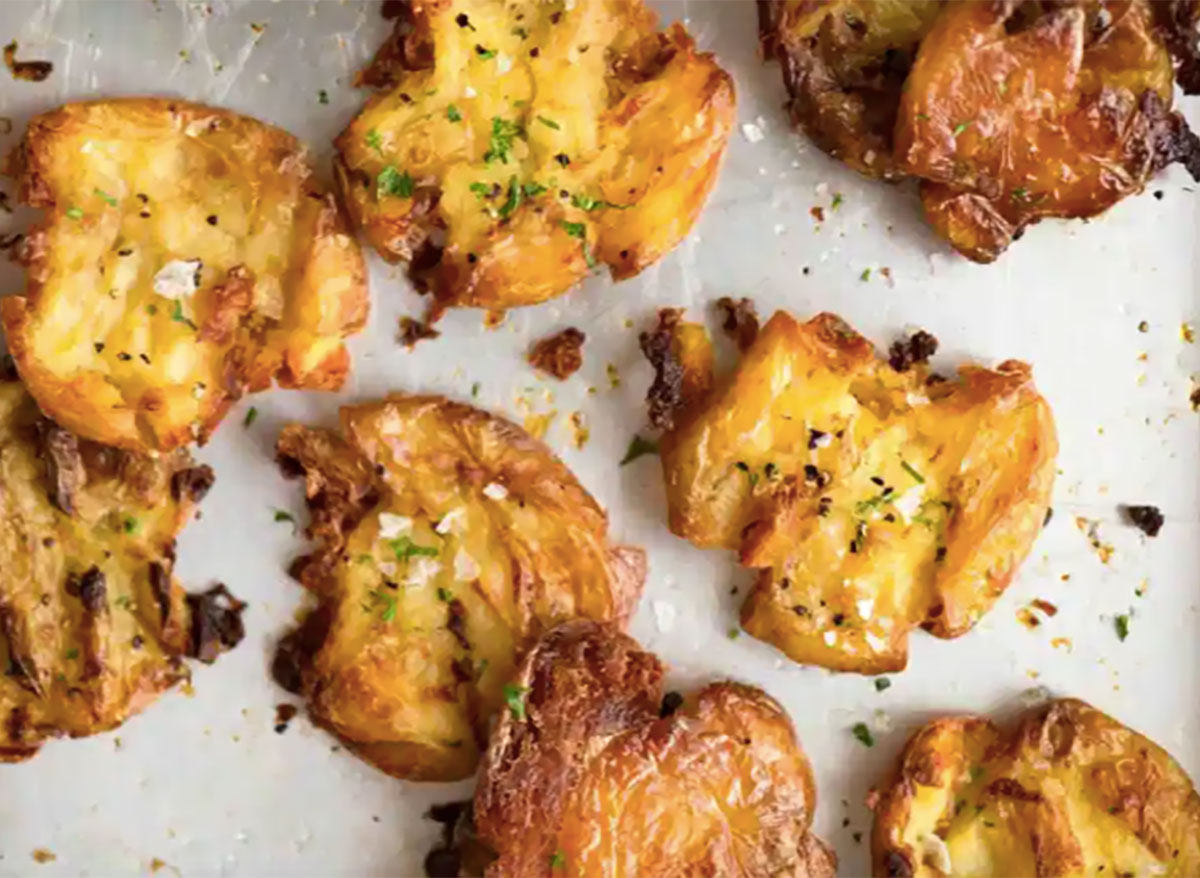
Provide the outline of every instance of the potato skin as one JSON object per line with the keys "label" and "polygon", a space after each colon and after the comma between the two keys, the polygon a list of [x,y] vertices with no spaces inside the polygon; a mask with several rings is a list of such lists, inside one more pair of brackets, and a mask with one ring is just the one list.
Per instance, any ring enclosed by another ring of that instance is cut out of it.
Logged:
{"label": "potato skin", "polygon": [[870,343],[833,314],[820,314],[804,325],[780,311],[764,327],[735,370],[707,396],[673,415],[676,425],[659,441],[671,531],[701,547],[720,547],[738,552],[740,563],[760,573],[740,612],[743,628],[800,662],[864,674],[898,671],[907,665],[907,632],[919,625],[945,639],[968,632],[1008,585],[1043,524],[1052,486],[1057,445],[1050,408],[1034,388],[1029,366],[1009,360],[994,370],[965,365],[956,380],[930,383],[923,363],[902,373],[878,359]]}
{"label": "potato skin", "polygon": [[484,873],[491,878],[567,875],[681,876],[686,875],[833,877],[836,855],[809,831],[816,800],[811,771],[783,708],[759,689],[735,683],[714,683],[689,696],[677,711],[662,717],[662,668],[658,660],[611,626],[580,620],[553,628],[525,658],[515,682],[522,696],[522,711],[504,710],[490,742],[472,811],[478,840],[498,855]]}
{"label": "potato skin", "polygon": [[608,265],[615,280],[631,277],[672,249],[689,232],[714,182],[735,116],[733,82],[708,53],[699,53],[680,24],[658,32],[655,15],[639,0],[580,0],[567,9],[527,0],[501,5],[489,0],[410,0],[390,39],[361,78],[368,84],[385,87],[338,138],[337,178],[352,216],[385,260],[408,262],[415,280],[436,297],[435,311],[455,305],[494,309],[533,304],[561,294],[588,275],[592,263]]}
{"label": "potato skin", "polygon": [[[878,802],[872,839],[873,872],[876,876],[996,875],[1153,874],[1187,876],[1200,872],[1200,798],[1185,773],[1163,748],[1082,701],[1063,698],[1027,711],[1013,731],[1007,733],[983,717],[950,717],[933,720],[912,736]],[[940,842],[924,840],[935,833]]]}
{"label": "potato skin", "polygon": [[[285,387],[338,389],[350,368],[342,338],[362,327],[368,311],[363,257],[332,197],[315,189],[303,147],[287,132],[225,110],[163,98],[128,98],[69,104],[34,118],[12,159],[23,202],[49,212],[29,234],[21,255],[29,277],[24,295],[0,299],[0,318],[23,379],[45,412],[82,437],[136,451],[166,451],[208,437],[241,394],[267,388],[274,381]],[[200,261],[198,290],[177,300],[155,292],[153,279],[170,261]]]}
{"label": "potato skin", "polygon": [[417,780],[451,780],[471,776],[486,742],[490,719],[503,703],[502,689],[525,650],[554,623],[582,616],[624,625],[636,604],[646,572],[642,550],[608,544],[606,515],[564,465],[547,448],[504,419],[439,397],[394,395],[382,401],[343,408],[341,435],[294,424],[284,429],[277,447],[286,470],[304,475],[316,551],[297,563],[293,573],[318,597],[319,607],[283,645],[276,667],[277,679],[306,696],[314,721],[338,735],[362,757],[393,776]]}
{"label": "potato skin", "polygon": [[993,261],[1026,226],[1044,217],[1087,217],[1099,214],[1130,193],[1139,192],[1154,174],[1171,162],[1184,160],[1193,173],[1200,173],[1200,146],[1180,116],[1170,111],[1174,78],[1171,56],[1154,27],[1150,2],[1143,0],[1108,0],[1052,7],[1024,22],[1024,8],[1015,2],[948,3],[923,42],[902,96],[895,134],[897,162],[905,172],[923,178],[922,199],[930,224],[963,254],[980,263]]}
{"label": "potato skin", "polygon": [[0,657],[8,671],[0,677],[0,762],[32,758],[45,740],[60,736],[82,737],[114,728],[189,674],[181,657],[201,654],[207,661],[233,642],[213,642],[207,621],[239,634],[238,609],[222,612],[202,596],[187,596],[172,574],[175,537],[214,478],[209,467],[195,465],[183,450],[153,459],[83,440],[42,417],[31,397],[13,376],[0,378],[0,572]]}

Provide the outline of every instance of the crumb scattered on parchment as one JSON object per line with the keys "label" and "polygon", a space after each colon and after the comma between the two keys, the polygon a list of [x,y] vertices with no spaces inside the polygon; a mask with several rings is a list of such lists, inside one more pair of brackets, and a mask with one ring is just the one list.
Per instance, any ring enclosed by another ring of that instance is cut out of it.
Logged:
{"label": "crumb scattered on parchment", "polygon": [[606,366],[606,372],[611,389],[615,389],[621,387],[621,379],[616,365],[612,363],[608,363]]}
{"label": "crumb scattered on parchment", "polygon": [[527,356],[528,361],[534,368],[559,380],[565,380],[577,371],[583,364],[582,349],[586,339],[585,333],[573,327],[569,327],[559,332],[535,341]]}
{"label": "crumb scattered on parchment", "polygon": [[1195,329],[1192,323],[1188,322],[1182,322],[1180,328],[1180,336],[1183,342],[1188,343],[1194,343],[1196,336]]}
{"label": "crumb scattered on parchment", "polygon": [[278,704],[275,709],[275,716],[274,731],[278,734],[283,734],[287,729],[291,720],[297,715],[298,709],[295,705],[283,703],[285,704]]}
{"label": "crumb scattered on parchment", "polygon": [[40,864],[44,864],[54,862],[57,858],[56,854],[49,850],[44,848],[38,848],[33,850],[31,855],[33,860]]}
{"label": "crumb scattered on parchment", "polygon": [[431,325],[418,319],[407,316],[402,316],[399,321],[399,328],[398,341],[405,347],[411,350],[419,341],[438,338],[441,333]]}
{"label": "crumb scattered on parchment", "polygon": [[17,61],[16,56],[18,45],[15,40],[4,46],[3,53],[4,62],[14,79],[35,82],[41,82],[48,78],[53,70],[53,63],[46,61]]}
{"label": "crumb scattered on parchment", "polygon": [[722,327],[727,336],[735,342],[740,351],[744,352],[755,342],[759,329],[759,321],[754,303],[748,298],[734,299],[730,297],[722,297],[716,301],[716,310],[722,317]]}
{"label": "crumb scattered on parchment", "polygon": [[824,209],[820,206],[814,206],[810,208],[810,215],[818,222],[823,222],[825,218]]}
{"label": "crumb scattered on parchment", "polygon": [[1071,652],[1073,647],[1072,640],[1068,637],[1059,636],[1051,639],[1050,644],[1053,648],[1064,648],[1067,652]]}
{"label": "crumb scattered on parchment", "polygon": [[543,413],[533,413],[526,415],[523,421],[524,430],[532,436],[539,439],[544,438],[551,424],[557,415],[557,410],[553,410]]}
{"label": "crumb scattered on parchment", "polygon": [[195,690],[190,680],[185,680],[179,688],[179,691],[184,695],[188,697],[195,697]]}
{"label": "crumb scattered on parchment", "polygon": [[1040,626],[1041,622],[1033,612],[1027,607],[1020,607],[1015,614],[1020,623],[1030,630],[1033,630]]}
{"label": "crumb scattered on parchment", "polygon": [[1099,534],[1099,522],[1080,516],[1075,516],[1075,523],[1080,532],[1084,533],[1093,549],[1102,563],[1108,563],[1115,551],[1112,545],[1102,541]]}
{"label": "crumb scattered on parchment", "polygon": [[586,424],[585,418],[582,412],[576,411],[571,413],[570,418],[570,425],[572,433],[572,441],[576,448],[582,450],[587,443],[590,437],[590,431]]}
{"label": "crumb scattered on parchment", "polygon": [[504,310],[489,310],[484,317],[484,324],[486,328],[491,329],[497,328],[503,324],[508,313]]}
{"label": "crumb scattered on parchment", "polygon": [[1191,378],[1191,387],[1189,396],[1189,400],[1193,411],[1200,411],[1200,379],[1193,375]]}

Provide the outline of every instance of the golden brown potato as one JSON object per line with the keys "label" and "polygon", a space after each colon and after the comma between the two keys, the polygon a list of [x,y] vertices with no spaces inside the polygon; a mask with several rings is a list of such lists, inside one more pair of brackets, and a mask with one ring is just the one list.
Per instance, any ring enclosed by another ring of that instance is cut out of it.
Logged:
{"label": "golden brown potato", "polygon": [[1044,522],[1052,484],[1057,443],[1049,406],[1035,390],[1028,365],[1009,360],[995,370],[965,365],[954,382],[936,379],[924,364],[937,342],[924,332],[894,346],[888,364],[877,358],[871,344],[834,315],[820,314],[804,325],[780,311],[764,327],[735,370],[707,396],[673,414],[675,426],[660,441],[671,531],[699,546],[737,550],[741,563],[760,572],[742,610],[741,621],[747,632],[778,647],[795,661],[862,673],[893,671],[906,667],[908,632],[919,624],[941,638],[954,638],[969,630],[1008,585]]}
{"label": "golden brown potato", "polygon": [[1185,772],[1161,747],[1080,700],[1064,699],[1030,710],[1011,733],[1003,732],[987,719],[976,717],[941,718],[926,725],[908,743],[894,776],[877,803],[872,845],[874,875],[895,878],[918,876],[1193,876],[1200,873],[1200,799]]}
{"label": "golden brown potato", "polygon": [[673,693],[664,700],[660,661],[610,626],[577,620],[550,631],[525,659],[509,691],[508,705],[491,739],[472,808],[477,843],[497,855],[484,872],[490,878],[528,878],[557,875],[627,875],[645,878],[697,875],[833,878],[837,861],[833,851],[809,831],[817,800],[811,771],[784,710],[760,689],[730,682],[711,684],[684,699]]}
{"label": "golden brown potato", "polygon": [[81,436],[132,450],[169,450],[209,436],[233,402],[245,392],[264,389],[274,381],[289,387],[338,389],[350,366],[342,338],[362,326],[367,310],[364,262],[331,196],[315,188],[303,148],[290,134],[246,116],[176,100],[143,98],[70,104],[34,118],[13,158],[24,202],[49,210],[46,219],[27,238],[22,258],[29,271],[26,294],[0,300],[0,316],[23,379],[46,413]]}
{"label": "golden brown potato", "polygon": [[283,644],[276,663],[276,678],[306,696],[314,720],[337,734],[362,757],[394,776],[424,780],[455,780],[472,774],[486,741],[489,721],[504,702],[503,689],[523,652],[548,626],[579,616],[624,624],[636,603],[646,571],[641,549],[609,546],[605,513],[551,451],[505,419],[437,397],[395,395],[381,402],[343,408],[343,436],[292,424],[282,432],[277,451],[287,470],[304,474],[316,551],[298,564],[295,573],[320,601],[317,611]]}
{"label": "golden brown potato", "polygon": [[903,171],[923,178],[922,197],[929,222],[963,254],[981,263],[994,260],[1026,226],[1044,217],[1085,217],[1097,215],[1127,195],[1139,191],[1158,170],[1175,161],[1184,161],[1194,176],[1200,176],[1200,143],[1171,107],[1174,76],[1170,53],[1153,24],[1149,0],[1094,0],[1073,5],[1009,2],[948,3],[923,41],[902,95],[896,131],[896,158]]}
{"label": "golden brown potato", "polygon": [[789,97],[787,108],[792,119],[819,148],[863,174],[895,181],[904,175],[893,160],[893,135],[900,95],[919,45],[940,10],[941,0],[758,0],[760,36],[766,58],[778,58]]}
{"label": "golden brown potato", "polygon": [[536,303],[560,294],[585,277],[592,265],[608,264],[615,279],[631,277],[672,249],[688,233],[712,187],[734,118],[733,81],[708,54],[698,52],[682,25],[658,32],[656,17],[640,0],[577,0],[568,4],[515,0],[409,0],[393,34],[362,78],[368,84],[385,87],[339,137],[337,172],[350,210],[384,259],[409,262],[416,281],[436,296],[435,312],[456,304],[496,309]]}
{"label": "golden brown potato", "polygon": [[62,735],[80,737],[115,728],[189,673],[180,658],[187,653],[209,661],[241,639],[240,605],[220,585],[204,595],[185,595],[172,574],[175,537],[213,480],[210,468],[194,465],[183,449],[154,459],[83,440],[41,416],[35,403],[13,375],[0,378],[0,614],[0,704],[0,762],[31,758],[46,739]]}

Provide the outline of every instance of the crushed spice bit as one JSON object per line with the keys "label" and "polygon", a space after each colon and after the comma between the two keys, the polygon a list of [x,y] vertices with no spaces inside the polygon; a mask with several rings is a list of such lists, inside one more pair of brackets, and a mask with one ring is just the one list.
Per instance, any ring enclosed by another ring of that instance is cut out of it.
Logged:
{"label": "crushed spice bit", "polygon": [[585,417],[581,411],[576,411],[571,413],[569,421],[572,432],[572,439],[573,443],[577,449],[582,450],[586,445],[590,437],[590,429],[587,427]]}
{"label": "crushed spice bit", "polygon": [[894,342],[889,350],[888,364],[898,372],[906,372],[914,365],[926,363],[936,352],[939,344],[937,338],[924,330],[918,330],[906,339],[898,340]]}
{"label": "crushed spice bit", "polygon": [[1099,534],[1099,522],[1090,520],[1081,516],[1076,516],[1075,521],[1076,526],[1087,538],[1090,544],[1097,554],[1102,563],[1107,564],[1115,551],[1112,545],[1102,541]]}
{"label": "crushed spice bit", "polygon": [[1052,617],[1056,615],[1058,611],[1057,606],[1050,602],[1039,598],[1032,601],[1031,605],[1044,613],[1048,616]]}
{"label": "crushed spice bit", "polygon": [[274,730],[276,734],[283,734],[287,729],[290,722],[298,713],[298,708],[290,704],[278,704],[275,709],[275,717]]}
{"label": "crushed spice bit", "polygon": [[737,344],[738,350],[744,352],[755,342],[759,329],[759,321],[753,301],[748,298],[734,299],[730,297],[722,297],[716,301],[716,307],[723,315],[722,329]]}
{"label": "crushed spice bit", "polygon": [[31,855],[33,860],[40,864],[44,864],[54,862],[57,858],[56,854],[49,850],[44,848],[38,848],[33,850]]}
{"label": "crushed spice bit", "polygon": [[46,61],[18,61],[15,56],[19,45],[14,39],[4,47],[3,52],[4,62],[14,79],[33,82],[41,82],[48,78],[53,70],[53,63]]}
{"label": "crushed spice bit", "polygon": [[1123,519],[1139,529],[1149,537],[1156,537],[1160,531],[1165,519],[1158,507],[1150,505],[1123,505],[1118,507]]}
{"label": "crushed spice bit", "polygon": [[537,341],[531,347],[526,359],[534,368],[559,380],[565,380],[581,368],[583,362],[582,355],[582,347],[586,340],[586,334],[572,326]]}
{"label": "crushed spice bit", "polygon": [[420,340],[439,338],[440,333],[429,324],[420,320],[407,316],[402,316],[399,321],[399,330],[398,341],[406,348],[411,350]]}

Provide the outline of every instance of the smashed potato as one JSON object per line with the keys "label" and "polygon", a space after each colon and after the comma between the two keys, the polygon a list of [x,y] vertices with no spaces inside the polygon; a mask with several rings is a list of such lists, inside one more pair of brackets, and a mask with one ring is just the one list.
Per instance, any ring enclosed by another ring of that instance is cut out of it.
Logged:
{"label": "smashed potato", "polygon": [[983,3],[948,3],[924,41],[901,99],[896,135],[896,158],[906,172],[923,178],[921,195],[928,220],[955,248],[977,262],[991,262],[1029,225],[1045,217],[1087,217],[1099,214],[1130,193],[1139,192],[1154,174],[1172,162],[1184,161],[1192,174],[1200,179],[1200,142],[1171,107],[1174,78],[1171,56],[1153,24],[1149,0],[1098,0],[1079,4]]}
{"label": "smashed potato", "polygon": [[[879,360],[870,344],[834,315],[822,314],[803,325],[781,311],[766,324],[733,373],[706,396],[673,413],[674,425],[659,442],[672,532],[702,546],[736,550],[741,563],[760,572],[740,614],[743,628],[798,661],[840,670],[877,674],[906,667],[908,633],[918,624],[944,639],[967,632],[1007,587],[1043,524],[1051,492],[1057,443],[1050,408],[1034,387],[1029,366],[1011,360],[994,369],[965,365],[954,382],[931,375],[925,362],[936,342],[924,332],[894,347],[889,363]],[[712,377],[680,374],[679,383],[709,381]]]}
{"label": "smashed potato", "polygon": [[315,188],[302,146],[290,134],[248,117],[183,101],[147,98],[69,104],[33,119],[13,159],[24,202],[50,211],[44,222],[27,237],[22,256],[29,273],[26,294],[0,299],[0,315],[23,380],[47,414],[82,437],[132,450],[164,451],[207,438],[240,395],[278,383],[289,387],[338,389],[350,366],[342,338],[361,327],[368,312],[363,258],[331,196]]}
{"label": "smashed potato", "polygon": [[1005,733],[988,720],[980,717],[942,718],[927,724],[908,742],[895,775],[877,803],[872,845],[873,869],[876,876],[1106,876],[1188,876],[1200,874],[1200,798],[1182,768],[1161,747],[1082,701],[1064,698],[1029,711],[1011,733]]}
{"label": "smashed potato", "polygon": [[639,0],[579,0],[567,2],[480,0],[409,0],[393,34],[361,79],[368,84],[385,87],[339,137],[336,169],[350,210],[384,259],[409,262],[415,281],[435,296],[435,313],[448,306],[476,306],[496,309],[536,303],[560,294],[585,277],[593,265],[608,264],[615,279],[631,277],[672,249],[690,230],[713,184],[735,115],[732,81],[708,53],[699,53],[681,24],[659,32],[655,15]]}
{"label": "smashed potato", "polygon": [[488,749],[472,809],[476,843],[496,855],[483,872],[490,878],[571,875],[677,876],[682,875],[833,877],[837,863],[833,851],[809,831],[817,799],[811,771],[784,710],[760,689],[730,682],[711,684],[686,698],[662,692],[662,668],[658,659],[609,626],[577,620],[552,629],[524,660]]}
{"label": "smashed potato", "polygon": [[761,0],[761,36],[766,55],[781,60],[793,119],[820,147],[864,174],[895,180],[907,175],[920,178],[925,215],[936,231],[970,260],[992,262],[1030,225],[1046,217],[1076,218],[1095,216],[1136,191],[1168,163],[1181,162],[1200,180],[1200,141],[1171,107],[1176,74],[1171,54],[1180,58],[1178,76],[1186,91],[1198,91],[1196,4],[1190,0],[1083,0],[1067,3],[1008,0],[942,3],[937,0],[831,0]]}
{"label": "smashed potato", "polygon": [[0,660],[6,671],[0,678],[0,762],[30,759],[46,739],[64,735],[80,737],[114,728],[189,674],[180,658],[189,654],[209,661],[241,639],[240,607],[220,586],[203,595],[186,595],[173,577],[174,538],[214,479],[209,467],[194,465],[184,450],[153,459],[83,440],[41,416],[33,400],[13,376],[0,379],[0,568]]}
{"label": "smashed potato", "polygon": [[940,10],[941,0],[759,0],[760,35],[765,57],[779,60],[789,97],[787,108],[793,121],[819,148],[865,175],[892,181],[904,177],[893,158],[893,136],[901,93],[919,45]]}
{"label": "smashed potato", "polygon": [[454,780],[471,775],[486,744],[489,721],[505,702],[504,687],[521,655],[544,630],[561,620],[581,617],[625,623],[638,598],[646,570],[642,550],[608,544],[606,515],[561,462],[518,427],[488,413],[437,397],[395,395],[381,402],[342,409],[342,434],[291,425],[280,436],[277,453],[288,471],[304,475],[316,552],[301,560],[294,572],[319,600],[319,608],[283,643],[275,667],[279,682],[306,695],[312,716],[368,761],[396,777],[426,780]]}

